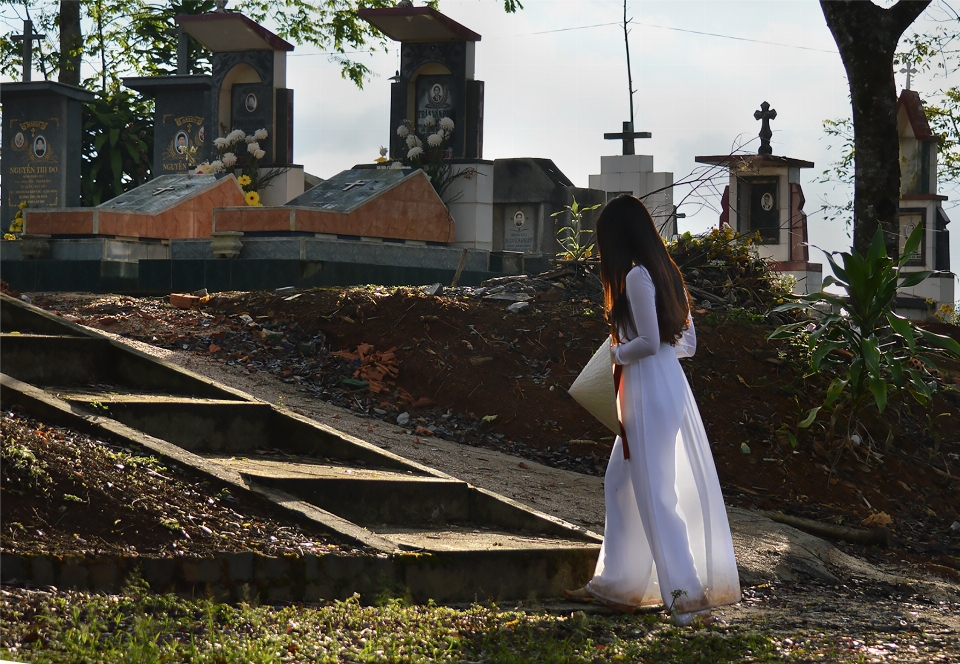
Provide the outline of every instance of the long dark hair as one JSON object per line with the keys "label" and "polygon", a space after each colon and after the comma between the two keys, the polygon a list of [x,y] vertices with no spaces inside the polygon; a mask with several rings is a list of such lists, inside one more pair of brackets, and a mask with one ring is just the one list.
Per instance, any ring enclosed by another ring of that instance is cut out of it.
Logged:
{"label": "long dark hair", "polygon": [[675,344],[686,327],[689,310],[688,295],[681,272],[669,254],[650,214],[645,205],[633,196],[623,195],[607,203],[596,221],[596,233],[607,320],[614,339],[619,343],[621,331],[635,330],[626,295],[626,275],[635,265],[645,267],[649,272],[656,289],[656,309],[661,342]]}

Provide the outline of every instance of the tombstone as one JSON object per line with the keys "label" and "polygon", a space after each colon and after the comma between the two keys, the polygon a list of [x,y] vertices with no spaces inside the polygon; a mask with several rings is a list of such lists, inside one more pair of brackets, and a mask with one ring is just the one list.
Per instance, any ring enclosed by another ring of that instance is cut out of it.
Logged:
{"label": "tombstone", "polygon": [[482,37],[434,9],[427,7],[397,7],[381,9],[360,9],[357,14],[392,39],[401,43],[400,68],[391,87],[390,156],[397,160],[407,153],[406,145],[395,131],[406,120],[416,121],[421,136],[425,117],[431,116],[437,119],[448,117],[454,121],[455,128],[448,146],[448,158],[482,159],[482,139],[484,83],[474,79],[475,63],[475,45]]}
{"label": "tombstone", "polygon": [[93,208],[78,208],[46,211],[28,208],[25,212],[24,231],[33,234],[45,234],[53,236],[77,236],[94,235],[133,238],[173,239],[178,238],[206,238],[211,236],[214,207],[246,205],[243,192],[234,176],[196,175],[162,175]]}
{"label": "tombstone", "polygon": [[282,206],[272,207],[240,207],[214,210],[214,230],[218,232],[233,231],[268,234],[312,234],[329,239],[352,239],[376,242],[385,241],[402,241],[408,244],[449,243],[455,239],[455,223],[422,170],[353,168],[335,175]]}
{"label": "tombstone", "polygon": [[400,42],[401,62],[391,87],[390,135],[390,157],[398,160],[407,154],[406,143],[395,131],[405,120],[416,121],[418,135],[425,136],[430,133],[424,123],[428,116],[437,119],[448,117],[454,121],[454,130],[445,148],[444,157],[454,170],[463,172],[466,176],[453,181],[445,193],[445,201],[456,224],[455,246],[489,251],[493,245],[493,162],[482,158],[482,139],[484,83],[474,79],[475,45],[482,37],[431,7],[398,7],[382,9],[360,9],[358,14],[389,37]]}
{"label": "tombstone", "polygon": [[769,140],[772,135],[769,122],[776,117],[776,111],[769,108],[769,104],[765,101],[753,116],[762,122],[760,132],[761,144],[757,155],[724,155],[695,157],[696,162],[721,166],[729,170],[730,180],[723,194],[720,223],[729,225],[742,235],[759,234],[760,239],[756,246],[761,257],[772,261],[774,269],[797,278],[796,293],[803,294],[819,292],[822,281],[822,265],[809,262],[809,249],[807,245],[807,218],[803,208],[805,200],[800,182],[800,169],[813,168],[814,162],[774,155]]}
{"label": "tombstone", "polygon": [[[267,205],[282,204],[303,192],[303,167],[293,164],[293,90],[286,88],[286,54],[294,49],[293,45],[240,13],[215,12],[201,15],[179,15],[176,20],[183,30],[212,52],[209,121],[217,129],[205,137],[205,144],[238,128],[249,135],[263,127],[269,132],[267,139],[259,142],[266,155],[259,162],[262,169],[283,168],[287,170],[260,193],[262,202]],[[211,149],[210,156],[215,157],[217,153]]]}
{"label": "tombstone", "polygon": [[56,208],[81,205],[80,183],[82,134],[82,104],[93,101],[95,94],[77,87],[50,81],[31,82],[32,40],[44,36],[33,33],[31,21],[24,21],[24,34],[13,37],[23,42],[23,82],[2,83],[0,97],[3,108],[3,126],[0,135],[3,157],[0,163],[0,184],[1,188],[0,223],[5,233],[16,214],[20,203],[25,201],[32,208]]}
{"label": "tombstone", "polygon": [[943,272],[931,276],[916,286],[900,291],[897,304],[899,312],[912,318],[926,318],[931,312],[927,299],[934,301],[933,308],[955,302],[954,277],[950,272],[948,218],[941,204],[948,198],[938,193],[937,164],[939,137],[932,133],[919,95],[907,87],[900,95],[897,106],[897,117],[900,153],[901,178],[900,219],[900,251],[912,231],[918,226],[923,228],[923,239],[918,250],[907,264],[904,271],[938,270]]}
{"label": "tombstone", "polygon": [[[579,205],[586,207],[605,202],[605,192],[597,189],[577,188],[550,159],[519,158],[515,159],[499,159],[494,161],[493,224],[493,251],[522,252],[529,272],[549,268],[549,262],[562,248],[557,239],[557,230],[570,223],[568,215],[552,217],[553,213],[560,212],[576,198]],[[597,211],[585,214],[584,228],[592,229]]]}

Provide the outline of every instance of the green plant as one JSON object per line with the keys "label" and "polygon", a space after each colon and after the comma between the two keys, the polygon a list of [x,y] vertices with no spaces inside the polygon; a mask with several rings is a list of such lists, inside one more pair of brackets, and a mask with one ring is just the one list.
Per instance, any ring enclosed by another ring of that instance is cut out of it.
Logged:
{"label": "green plant", "polygon": [[83,140],[81,174],[81,188],[84,205],[91,208],[147,181],[151,173],[153,134],[152,104],[142,97],[125,90],[99,93],[94,103],[84,105],[83,122]]}
{"label": "green plant", "polygon": [[[809,375],[825,373],[831,380],[822,405],[812,408],[798,424],[799,429],[811,426],[822,409],[832,413],[827,428],[828,436],[835,437],[837,424],[842,421],[843,429],[837,460],[844,449],[852,449],[865,440],[868,452],[873,450],[873,439],[863,419],[868,406],[873,406],[882,420],[891,391],[905,391],[925,405],[932,396],[931,370],[936,370],[934,356],[941,351],[960,358],[960,345],[953,339],[935,334],[916,326],[893,310],[897,290],[917,285],[934,272],[928,271],[901,273],[902,269],[922,240],[922,229],[918,228],[910,235],[898,260],[890,258],[885,248],[882,230],[877,230],[866,257],[855,251],[839,253],[843,267],[834,260],[834,254],[824,252],[834,274],[824,279],[823,286],[838,285],[845,291],[845,297],[822,291],[776,307],[773,311],[804,310],[813,314],[814,318],[780,326],[768,339],[786,339],[805,334],[809,353]],[[891,441],[888,427],[887,444]]]}
{"label": "green plant", "polygon": [[555,255],[559,258],[575,261],[579,269],[579,264],[592,257],[595,247],[595,242],[583,237],[594,232],[592,230],[583,228],[583,217],[585,213],[598,209],[602,204],[585,207],[580,206],[575,197],[571,205],[564,206],[563,210],[550,214],[555,218],[565,214],[570,214],[570,224],[559,228],[556,233],[558,242],[563,249]]}

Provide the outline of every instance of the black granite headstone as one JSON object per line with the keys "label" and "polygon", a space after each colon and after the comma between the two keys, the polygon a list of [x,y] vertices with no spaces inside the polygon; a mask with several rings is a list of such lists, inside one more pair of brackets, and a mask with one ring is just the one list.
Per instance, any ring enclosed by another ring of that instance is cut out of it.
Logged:
{"label": "black granite headstone", "polygon": [[407,119],[416,122],[418,135],[431,134],[422,123],[428,115],[438,118],[445,116],[454,120],[455,129],[447,145],[447,157],[473,159],[482,158],[482,139],[484,83],[474,79],[475,42],[480,41],[481,36],[432,8],[399,6],[385,9],[359,9],[358,14],[394,40],[401,42],[400,68],[391,87],[390,156],[397,160],[407,153],[406,141],[395,132]]}
{"label": "black granite headstone", "polygon": [[0,223],[5,231],[13,219],[21,202],[26,201],[31,208],[78,207],[81,201],[82,104],[94,100],[94,94],[81,88],[49,81],[3,83],[0,99],[3,109],[2,146],[3,156],[0,174],[2,181],[2,206],[0,210]]}
{"label": "black granite headstone", "polygon": [[750,233],[759,232],[762,243],[775,244],[780,242],[780,213],[778,197],[779,178],[775,177],[742,178],[738,190],[738,208],[740,215],[746,218],[747,225],[741,225],[741,229],[745,229]]}
{"label": "black granite headstone", "polygon": [[211,122],[216,129],[208,142],[237,128],[249,135],[262,128],[267,130],[268,138],[258,142],[265,155],[260,161],[260,166],[283,166],[291,164],[293,159],[293,91],[285,87],[286,53],[295,47],[240,13],[216,13],[177,16],[176,21],[194,38],[211,51],[212,91],[210,96]]}
{"label": "black granite headstone", "polygon": [[217,131],[213,128],[211,96],[212,80],[210,76],[190,75],[180,76],[129,78],[122,79],[125,86],[139,91],[155,99],[153,177],[187,172],[198,163],[214,158],[216,152],[210,147]]}

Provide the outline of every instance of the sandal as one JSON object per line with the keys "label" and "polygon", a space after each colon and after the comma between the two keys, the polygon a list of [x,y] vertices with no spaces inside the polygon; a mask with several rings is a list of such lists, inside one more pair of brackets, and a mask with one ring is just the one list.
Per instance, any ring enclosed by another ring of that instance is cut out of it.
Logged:
{"label": "sandal", "polygon": [[587,591],[586,587],[582,587],[574,590],[565,589],[563,591],[565,598],[578,602],[591,603],[597,601],[595,597]]}

